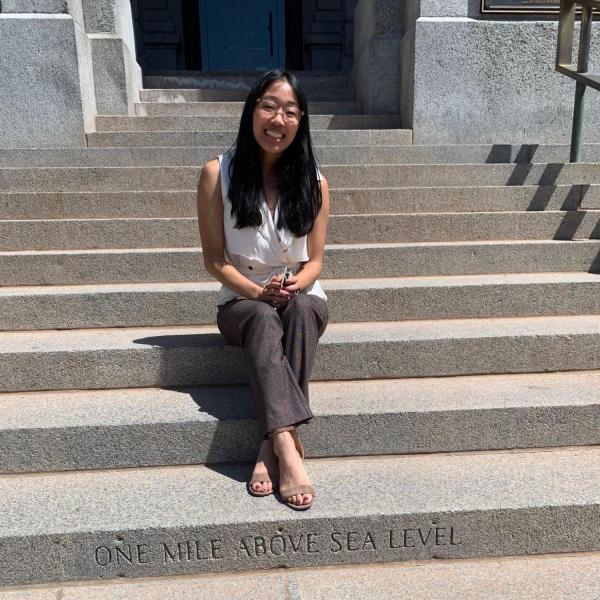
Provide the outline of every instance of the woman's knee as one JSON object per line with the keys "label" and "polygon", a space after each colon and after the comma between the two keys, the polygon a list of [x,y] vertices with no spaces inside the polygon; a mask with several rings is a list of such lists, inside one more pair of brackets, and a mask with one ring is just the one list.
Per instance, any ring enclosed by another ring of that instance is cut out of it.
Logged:
{"label": "woman's knee", "polygon": [[282,328],[281,322],[275,308],[263,302],[258,301],[254,301],[247,311],[244,321],[245,326],[251,326],[255,328],[263,329],[276,332],[280,332]]}
{"label": "woman's knee", "polygon": [[291,318],[298,319],[303,321],[310,320],[314,320],[320,328],[322,324],[327,322],[327,305],[325,301],[318,297],[305,294],[298,294],[292,298],[289,305],[286,309],[285,314]]}

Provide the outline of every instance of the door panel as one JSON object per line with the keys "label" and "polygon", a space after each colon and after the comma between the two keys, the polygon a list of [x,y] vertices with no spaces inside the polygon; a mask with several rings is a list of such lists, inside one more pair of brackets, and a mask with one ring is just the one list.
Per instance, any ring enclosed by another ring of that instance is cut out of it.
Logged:
{"label": "door panel", "polygon": [[201,0],[201,28],[203,67],[207,71],[230,70],[265,70],[275,68],[282,68],[285,64],[285,20],[284,16],[285,0]]}

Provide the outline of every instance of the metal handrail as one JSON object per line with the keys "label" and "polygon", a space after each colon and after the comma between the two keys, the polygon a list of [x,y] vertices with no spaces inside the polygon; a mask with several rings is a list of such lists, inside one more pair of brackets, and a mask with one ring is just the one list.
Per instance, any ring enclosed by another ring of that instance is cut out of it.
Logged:
{"label": "metal handrail", "polygon": [[[600,75],[595,75],[588,73],[589,56],[593,10],[600,10],[600,0],[560,0],[560,9],[556,63],[556,71],[573,78],[576,82],[570,154],[570,162],[577,162],[581,161],[582,135],[585,93],[588,86],[600,91]],[[577,66],[573,62],[572,51],[576,11],[578,3],[582,5],[580,34]]]}

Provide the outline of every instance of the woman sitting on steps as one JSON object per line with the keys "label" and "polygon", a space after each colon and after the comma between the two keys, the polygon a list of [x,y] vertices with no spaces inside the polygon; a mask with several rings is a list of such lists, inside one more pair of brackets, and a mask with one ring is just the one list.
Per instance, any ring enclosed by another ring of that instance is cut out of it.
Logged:
{"label": "woman sitting on steps", "polygon": [[228,344],[241,346],[262,440],[248,490],[253,496],[265,496],[274,492],[278,484],[282,500],[294,510],[305,510],[312,505],[316,493],[303,465],[303,449],[294,427],[313,417],[309,406],[308,385],[318,340],[326,328],[328,314],[326,297],[317,279],[322,269],[329,205],[328,185],[317,169],[311,145],[306,99],[295,77],[288,72],[270,71],[256,84],[246,99],[235,144],[227,153],[203,165],[198,188],[198,213],[204,263],[207,269],[223,285],[217,300],[218,309],[217,324]]}

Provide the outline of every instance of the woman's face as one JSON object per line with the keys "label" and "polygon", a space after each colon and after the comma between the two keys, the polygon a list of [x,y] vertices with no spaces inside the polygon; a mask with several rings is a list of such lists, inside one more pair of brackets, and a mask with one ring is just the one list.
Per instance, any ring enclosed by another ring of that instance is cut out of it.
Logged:
{"label": "woman's face", "polygon": [[302,116],[293,90],[287,81],[281,80],[273,83],[266,88],[255,107],[253,114],[253,133],[256,141],[263,152],[269,155],[279,155],[293,142],[299,126],[299,119],[293,118],[294,113]]}

